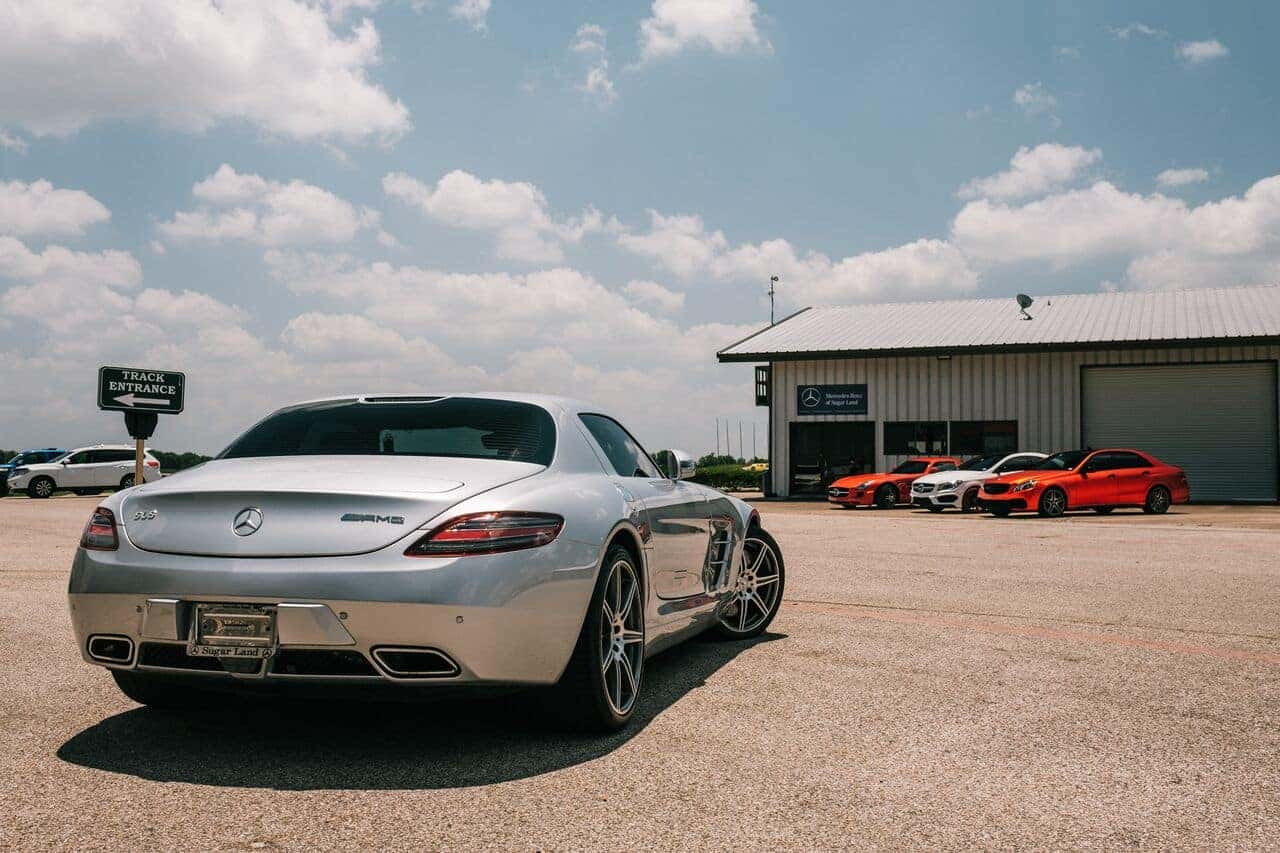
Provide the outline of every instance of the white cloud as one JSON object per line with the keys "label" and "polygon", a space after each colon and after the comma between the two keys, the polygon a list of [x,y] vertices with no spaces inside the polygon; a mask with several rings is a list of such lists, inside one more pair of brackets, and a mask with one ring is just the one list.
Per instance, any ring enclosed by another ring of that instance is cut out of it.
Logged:
{"label": "white cloud", "polygon": [[1216,59],[1225,57],[1229,55],[1229,49],[1216,39],[1198,41],[1184,42],[1177,45],[1175,52],[1178,57],[1190,64],[1197,65]]}
{"label": "white cloud", "polygon": [[450,13],[454,18],[464,21],[478,31],[487,31],[487,17],[491,4],[491,0],[457,0],[450,6]]}
{"label": "white cloud", "polygon": [[968,199],[984,197],[996,199],[1013,199],[1042,194],[1069,184],[1080,176],[1082,172],[1099,161],[1102,155],[1098,148],[1089,149],[1079,146],[1067,146],[1055,143],[1042,143],[1034,148],[1020,147],[1010,161],[1010,169],[985,178],[974,179],[960,188],[958,196]]}
{"label": "white cloud", "polygon": [[1077,60],[1082,59],[1082,51],[1078,46],[1068,45],[1061,45],[1054,48],[1054,52],[1057,57],[1062,59]]}
{"label": "white cloud", "polygon": [[98,252],[81,252],[54,245],[48,246],[36,253],[14,237],[0,235],[0,277],[18,280],[99,284],[127,288],[136,286],[142,279],[141,266],[128,251],[108,250]]}
{"label": "white cloud", "polygon": [[640,305],[649,306],[663,313],[674,313],[684,307],[685,293],[671,290],[654,281],[646,280],[633,280],[625,285],[624,292]]}
{"label": "white cloud", "polygon": [[28,183],[16,180],[8,182],[0,181],[0,233],[25,235],[81,235],[87,226],[110,220],[110,211],[92,196],[82,191],[57,188],[44,179]]}
{"label": "white cloud", "polygon": [[761,292],[770,275],[780,275],[785,300],[793,304],[835,303],[894,297],[903,294],[966,292],[975,288],[978,279],[961,253],[945,241],[924,239],[886,250],[863,253],[835,260],[815,251],[801,256],[787,240],[777,239],[731,247],[721,231],[708,231],[699,215],[666,216],[650,210],[650,231],[640,234],[624,230],[616,237],[621,248],[652,259],[679,277],[687,279],[708,274],[718,280],[760,282]]}
{"label": "white cloud", "polygon": [[1043,115],[1048,117],[1051,124],[1055,127],[1061,126],[1061,121],[1056,114],[1058,101],[1055,96],[1046,90],[1041,82],[1023,84],[1015,90],[1012,99],[1015,105],[1019,107],[1027,117],[1032,118]]}
{"label": "white cloud", "polygon": [[722,231],[708,232],[701,217],[696,215],[664,215],[655,210],[650,210],[650,228],[647,234],[636,234],[625,230],[617,236],[617,241],[620,246],[636,254],[653,259],[681,278],[689,278],[709,266],[713,258],[729,246]]}
{"label": "white cloud", "polygon": [[493,232],[497,238],[496,251],[499,257],[531,263],[554,263],[563,259],[563,245],[579,242],[586,234],[603,230],[602,216],[592,208],[586,209],[581,216],[558,221],[552,217],[544,194],[533,184],[526,182],[507,182],[499,179],[483,180],[461,169],[445,174],[433,187],[403,173],[391,173],[383,177],[383,190],[389,196],[416,207],[431,219],[442,224],[473,230]]}
{"label": "white cloud", "polygon": [[985,118],[991,116],[993,111],[990,104],[985,104],[979,108],[971,108],[965,111],[965,115],[966,119],[973,120],[981,118]]}
{"label": "white cloud", "polygon": [[1210,176],[1208,171],[1202,168],[1182,168],[1180,169],[1168,169],[1160,172],[1156,177],[1157,185],[1165,188],[1182,186],[1207,181]]}
{"label": "white cloud", "polygon": [[0,128],[0,148],[10,150],[20,154],[26,153],[28,147],[26,141]]}
{"label": "white cloud", "polygon": [[1139,22],[1134,22],[1120,27],[1107,27],[1108,32],[1115,38],[1119,40],[1129,40],[1132,36],[1136,35],[1160,39],[1167,37],[1167,31]]}
{"label": "white cloud", "polygon": [[182,326],[214,326],[240,323],[247,319],[247,313],[236,306],[228,305],[206,294],[186,289],[180,293],[158,289],[145,289],[138,294],[134,303],[134,310],[149,321],[161,324],[167,327]]}
{"label": "white cloud", "polygon": [[182,131],[201,132],[219,123],[243,123],[273,136],[299,140],[392,142],[410,129],[408,109],[369,79],[369,70],[380,61],[380,41],[373,23],[364,19],[343,36],[334,30],[324,7],[297,0],[142,0],[126,3],[96,3],[90,11],[78,0],[15,0],[0,6],[0,123],[18,125],[37,136],[70,134],[92,123],[113,119],[151,118]]}
{"label": "white cloud", "polygon": [[577,84],[576,88],[588,96],[600,106],[605,107],[615,102],[618,96],[613,82],[609,75],[609,64],[606,55],[606,30],[598,25],[588,23],[579,27],[570,46],[571,52],[590,55],[592,58],[581,83]]}
{"label": "white cloud", "polygon": [[605,53],[607,32],[603,27],[590,23],[584,23],[578,29],[570,45],[570,50],[579,53]]}
{"label": "white cloud", "polygon": [[1128,283],[1134,286],[1214,286],[1266,282],[1280,267],[1280,175],[1259,180],[1243,194],[1193,207],[1158,193],[1149,195],[1123,192],[1107,181],[1099,181],[1089,188],[1069,191],[1017,207],[980,200],[966,204],[953,221],[951,242],[982,267],[1039,260],[1059,269],[1112,257],[1129,258]]}
{"label": "white cloud", "polygon": [[758,6],[751,0],[654,0],[650,16],[640,23],[641,62],[672,55],[691,47],[702,47],[721,54],[733,54],[748,48],[772,51],[772,45],[762,37],[757,27]]}
{"label": "white cloud", "polygon": [[348,242],[364,229],[377,229],[381,214],[368,208],[360,208],[324,189],[296,180],[287,183],[265,179],[255,174],[243,174],[224,163],[215,173],[194,185],[192,194],[205,205],[190,211],[178,211],[172,220],[158,224],[159,232],[170,241],[200,241],[216,242],[236,240],[271,246]]}

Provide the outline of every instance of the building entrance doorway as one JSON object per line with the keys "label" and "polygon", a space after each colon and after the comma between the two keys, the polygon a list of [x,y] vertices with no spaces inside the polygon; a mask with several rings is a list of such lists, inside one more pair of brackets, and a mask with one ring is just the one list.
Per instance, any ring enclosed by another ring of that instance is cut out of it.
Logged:
{"label": "building entrance doorway", "polygon": [[875,459],[875,421],[856,422],[790,423],[790,496],[825,496],[828,486],[835,480],[846,475],[871,472]]}

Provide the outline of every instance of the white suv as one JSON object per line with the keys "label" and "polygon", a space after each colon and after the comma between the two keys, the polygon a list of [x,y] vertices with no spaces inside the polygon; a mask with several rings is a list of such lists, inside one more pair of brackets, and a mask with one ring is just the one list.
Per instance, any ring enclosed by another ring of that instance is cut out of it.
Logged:
{"label": "white suv", "polygon": [[[25,489],[31,498],[48,498],[58,489],[69,489],[78,494],[95,494],[105,489],[128,488],[135,484],[135,449],[127,445],[98,445],[72,450],[46,463],[21,466],[10,471],[7,482],[11,490]],[[144,482],[153,482],[161,477],[160,464],[147,449],[144,456]]]}

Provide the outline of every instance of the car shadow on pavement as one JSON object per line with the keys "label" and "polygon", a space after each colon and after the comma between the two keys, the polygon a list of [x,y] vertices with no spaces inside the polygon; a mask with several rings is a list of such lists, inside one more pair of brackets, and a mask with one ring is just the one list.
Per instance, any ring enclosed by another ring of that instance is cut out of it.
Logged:
{"label": "car shadow on pavement", "polygon": [[58,757],[72,764],[153,780],[217,786],[290,790],[357,789],[435,789],[485,785],[539,775],[605,756],[639,733],[652,720],[747,649],[757,644],[785,638],[783,634],[769,633],[746,643],[691,641],[647,661],[644,694],[629,727],[615,734],[590,736],[557,731],[538,712],[528,693],[425,703],[382,702],[348,703],[324,699],[304,704],[291,701],[247,703],[219,713],[183,714],[138,708],[110,717],[76,734],[58,749]]}

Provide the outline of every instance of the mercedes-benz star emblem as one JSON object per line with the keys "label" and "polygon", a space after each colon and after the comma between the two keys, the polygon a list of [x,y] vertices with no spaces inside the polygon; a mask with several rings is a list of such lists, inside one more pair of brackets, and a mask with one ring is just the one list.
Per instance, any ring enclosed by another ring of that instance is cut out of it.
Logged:
{"label": "mercedes-benz star emblem", "polygon": [[820,401],[820,394],[817,388],[809,387],[804,390],[801,395],[801,401],[804,406],[809,407],[814,407],[818,405]]}
{"label": "mercedes-benz star emblem", "polygon": [[258,531],[263,524],[263,514],[261,509],[251,507],[242,510],[234,517],[232,525],[233,532],[239,536],[248,536]]}

